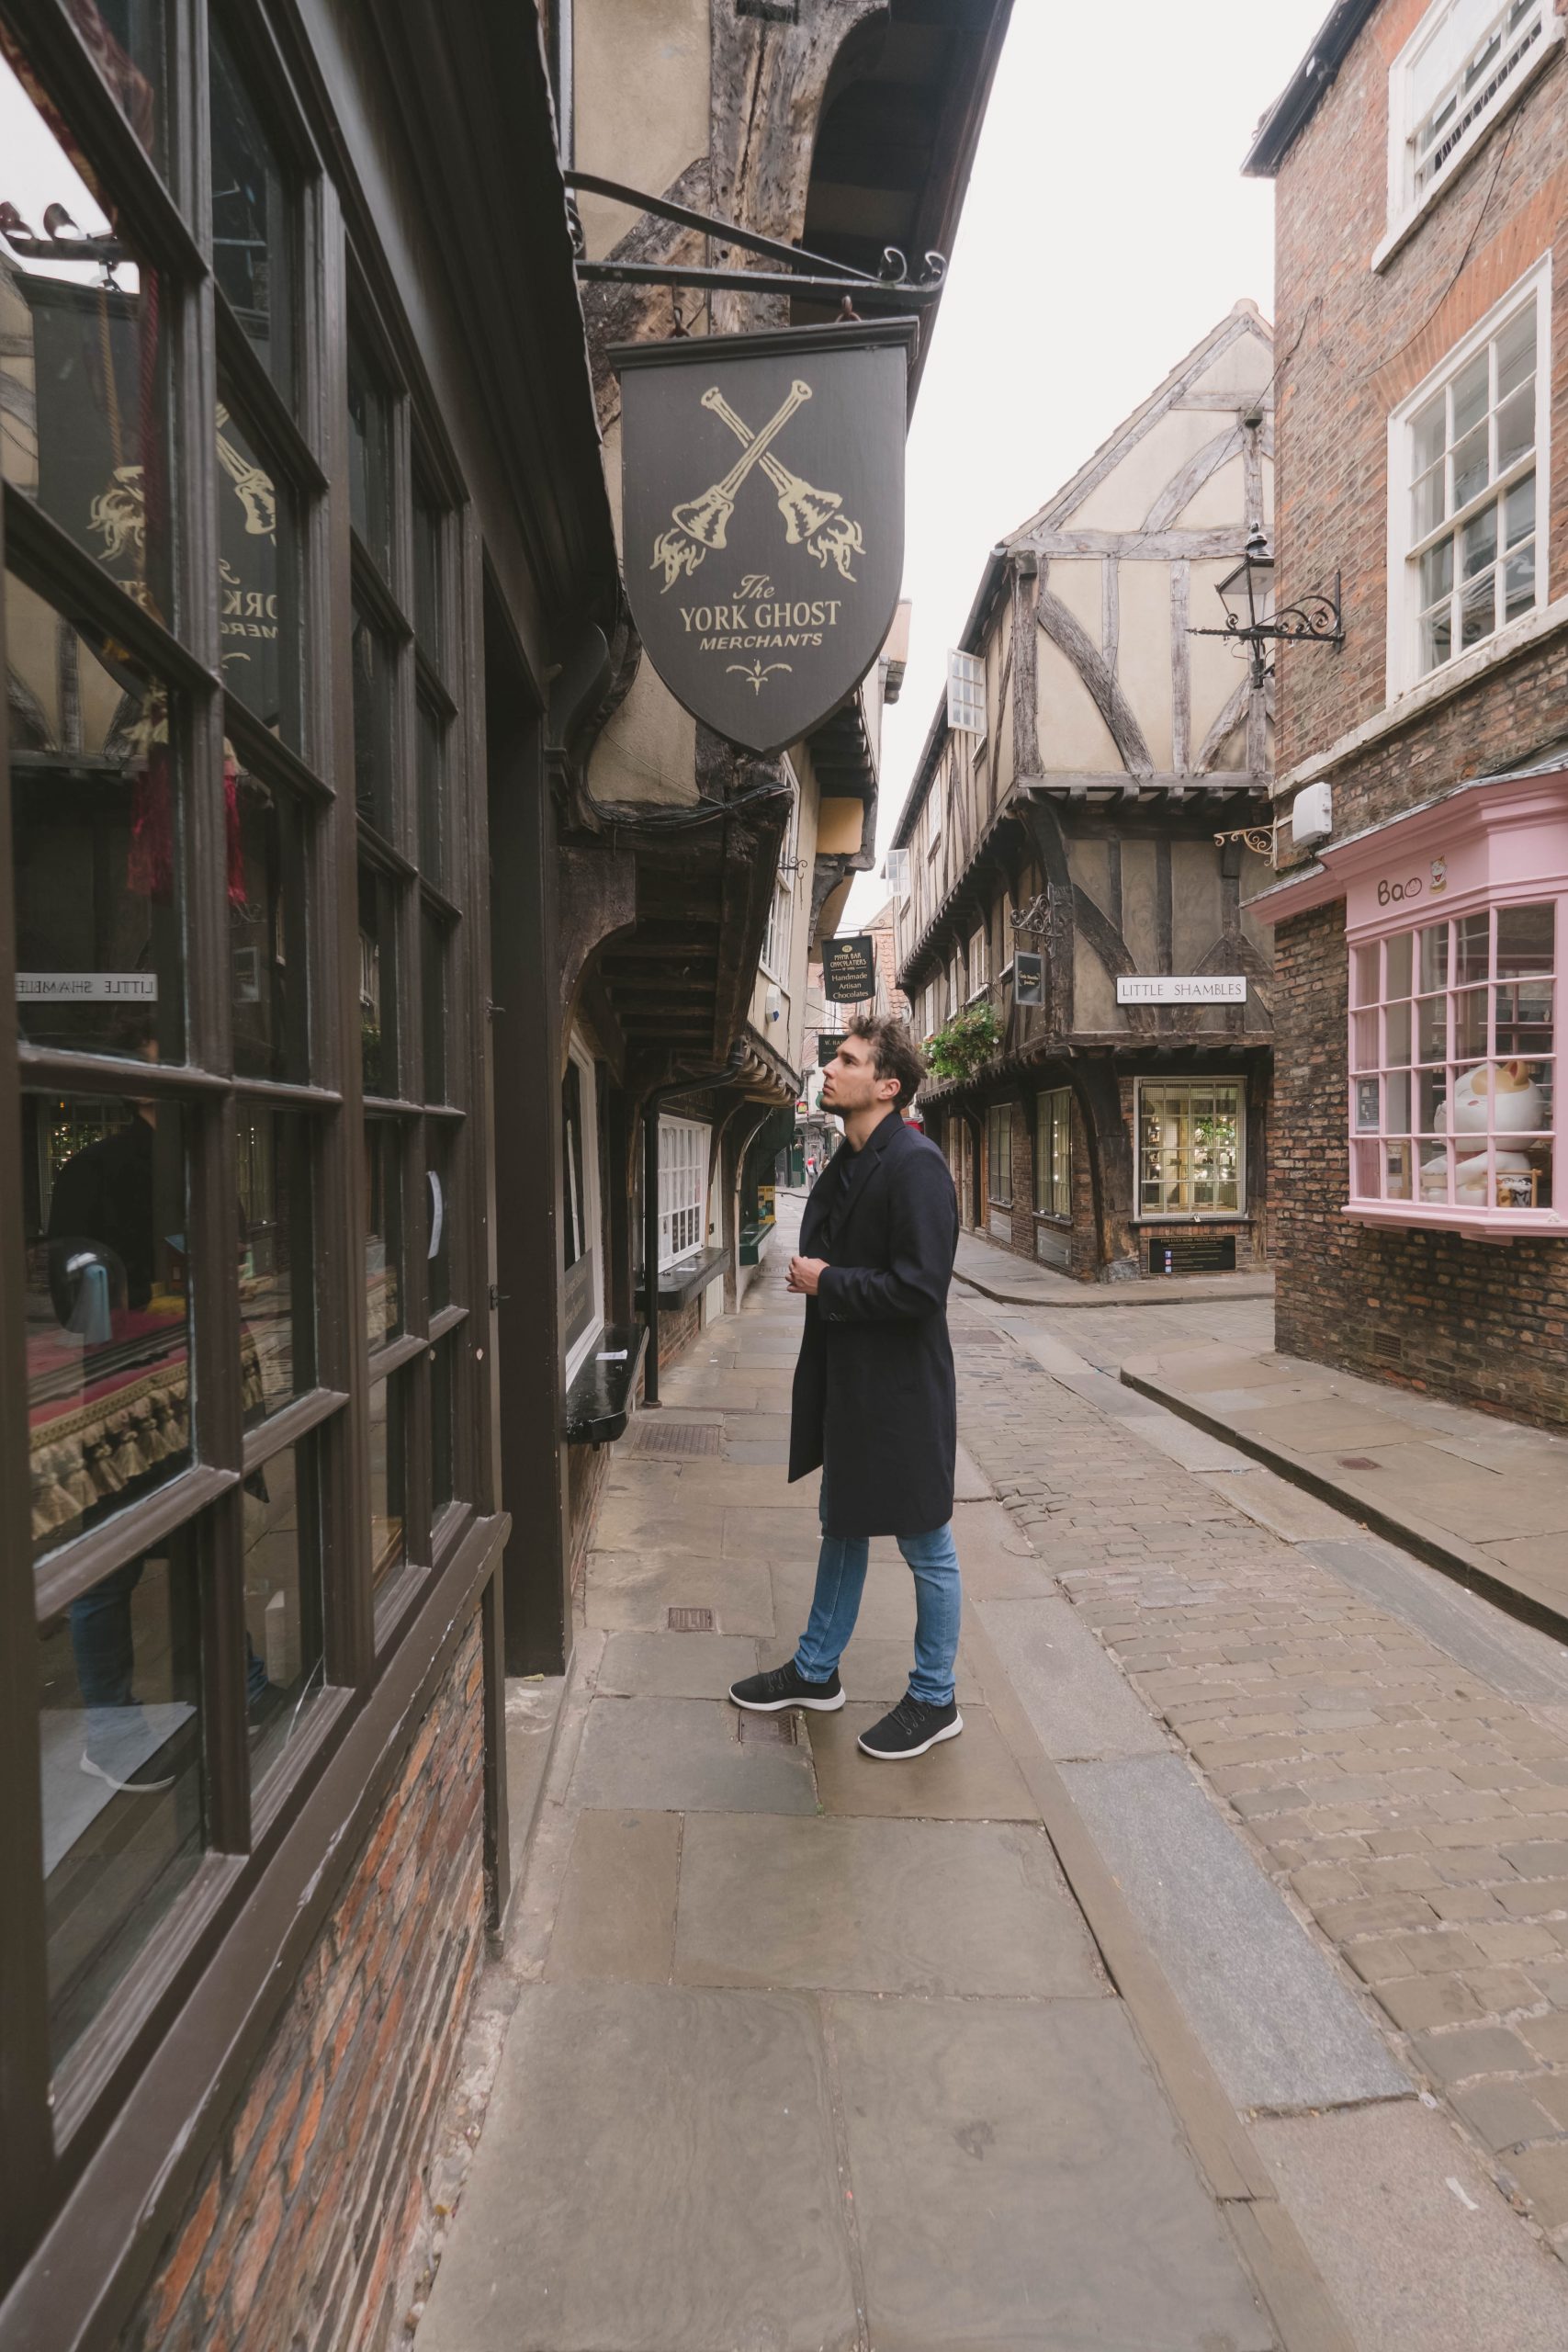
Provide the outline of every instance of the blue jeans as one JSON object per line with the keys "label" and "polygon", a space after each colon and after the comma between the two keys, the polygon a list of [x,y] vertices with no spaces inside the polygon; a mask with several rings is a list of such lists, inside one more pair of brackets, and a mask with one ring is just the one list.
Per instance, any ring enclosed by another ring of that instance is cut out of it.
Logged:
{"label": "blue jeans", "polygon": [[[89,1739],[114,1736],[119,1711],[138,1706],[133,1693],[134,1653],[131,1600],[145,1566],[145,1555],[122,1565],[69,1603],[67,1611],[74,1662],[82,1699],[88,1716]],[[254,1649],[247,1631],[247,1702],[254,1705],[269,1688],[264,1664]]]}
{"label": "blue jeans", "polygon": [[[961,1604],[960,1567],[950,1522],[929,1532],[896,1539],[915,1578],[917,1601],[914,1668],[908,1687],[912,1696],[930,1704],[947,1705],[954,1697],[953,1673],[960,1630]],[[835,1672],[856,1623],[868,1566],[869,1539],[833,1536],[824,1532],[819,1555],[813,1606],[794,1661],[797,1671],[807,1680],[826,1680]]]}

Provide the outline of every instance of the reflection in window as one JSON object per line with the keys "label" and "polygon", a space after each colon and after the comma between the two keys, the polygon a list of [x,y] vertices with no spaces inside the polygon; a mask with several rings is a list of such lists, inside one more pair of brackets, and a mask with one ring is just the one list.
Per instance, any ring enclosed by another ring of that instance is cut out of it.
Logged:
{"label": "reflection in window", "polygon": [[190,1329],[185,1227],[186,1180],[183,1114],[169,1100],[120,1101],[28,1094],[23,1097],[23,1199],[27,1251],[27,1350],[33,1547],[36,1558],[138,1498],[187,1465],[189,1458]]}
{"label": "reflection in window", "polygon": [[297,542],[292,503],[271,456],[225,398],[217,406],[221,662],[224,684],[268,729],[297,748],[300,723],[300,615]]}
{"label": "reflection in window", "polygon": [[391,402],[357,341],[351,336],[348,352],[349,484],[351,521],[354,530],[383,577],[389,575],[391,497]]}
{"label": "reflection in window", "polygon": [[[45,115],[27,94],[12,65],[20,54],[0,27],[0,142],[8,223],[0,233],[0,435],[6,481],[37,502],[106,574],[170,626],[168,308],[163,286],[115,231],[84,158],[61,145],[63,128],[57,114]],[[78,0],[85,16],[99,13]]]}
{"label": "reflection in window", "polygon": [[390,879],[378,868],[361,862],[358,879],[359,984],[363,1087],[366,1094],[395,1096],[399,1091],[397,1017],[396,894]]}
{"label": "reflection in window", "polygon": [[243,1396],[247,1427],[314,1385],[313,1304],[310,1125],[305,1117],[243,1102],[236,1110],[238,1240]]}
{"label": "reflection in window", "polygon": [[288,399],[293,389],[293,315],[292,261],[286,187],[274,147],[263,129],[243,73],[215,17],[209,16],[209,66],[214,272],[219,285],[279,391]]}
{"label": "reflection in window", "polygon": [[225,790],[231,806],[239,855],[238,888],[231,887],[229,922],[234,1065],[239,1075],[305,1082],[310,1075],[305,947],[305,816],[291,795],[239,768],[231,747],[225,746]]}
{"label": "reflection in window", "polygon": [[168,695],[100,630],[74,622],[12,575],[6,575],[6,605],[17,916],[18,1021],[30,1042],[79,1050],[183,1059],[182,797],[170,737]]}
{"label": "reflection in window", "polygon": [[387,1117],[365,1120],[363,1155],[366,1227],[366,1291],[368,1345],[372,1352],[401,1331],[400,1276],[402,1241],[401,1126]]}
{"label": "reflection in window", "polygon": [[198,1868],[204,1843],[199,1603],[196,1533],[187,1527],[109,1573],[39,1628],[39,1748],[51,2056],[57,2066],[97,2015]]}
{"label": "reflection in window", "polygon": [[424,1101],[441,1104],[448,1101],[446,1038],[448,934],[446,926],[426,908],[421,910],[421,974]]}
{"label": "reflection in window", "polygon": [[404,1377],[396,1374],[373,1384],[369,1395],[372,1589],[407,1558],[405,1452],[406,1422],[406,1392]]}
{"label": "reflection in window", "polygon": [[450,1334],[431,1350],[432,1469],[433,1519],[437,1519],[456,1496],[455,1351],[458,1342],[457,1334]]}
{"label": "reflection in window", "polygon": [[309,1441],[274,1454],[244,1481],[244,1577],[249,1714],[254,1736],[253,1773],[258,1780],[284,1756],[299,1735],[325,1687],[319,1528],[312,1445]]}
{"label": "reflection in window", "polygon": [[417,702],[417,790],[419,808],[419,862],[423,876],[438,887],[446,884],[446,863],[447,729],[423,696]]}
{"label": "reflection in window", "polygon": [[1239,1084],[1197,1080],[1190,1082],[1143,1083],[1139,1090],[1140,1200],[1144,1213],[1236,1213],[1245,1205],[1241,1182],[1242,1136],[1242,1090]]}
{"label": "reflection in window", "polygon": [[453,1269],[456,1238],[454,1228],[458,1205],[453,1182],[455,1149],[453,1136],[446,1125],[432,1122],[426,1125],[427,1192],[429,1196],[428,1261],[429,1308],[434,1315],[453,1302]]}
{"label": "reflection in window", "polygon": [[389,642],[355,600],[351,649],[355,799],[359,814],[389,842],[397,840],[392,742],[393,655]]}
{"label": "reflection in window", "polygon": [[1034,1165],[1035,1211],[1062,1220],[1071,1216],[1070,1154],[1070,1089],[1055,1089],[1037,1098]]}

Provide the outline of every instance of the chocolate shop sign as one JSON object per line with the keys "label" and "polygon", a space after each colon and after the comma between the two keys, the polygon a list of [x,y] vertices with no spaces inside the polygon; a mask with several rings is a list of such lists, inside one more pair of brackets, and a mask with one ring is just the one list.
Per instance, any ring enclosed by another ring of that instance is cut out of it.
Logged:
{"label": "chocolate shop sign", "polygon": [[825,328],[621,346],[611,355],[622,381],[623,556],[633,617],[653,665],[683,707],[724,736],[757,752],[773,753],[808,732],[845,699],[876,660],[894,616],[903,567],[905,434],[915,322],[896,320]]}

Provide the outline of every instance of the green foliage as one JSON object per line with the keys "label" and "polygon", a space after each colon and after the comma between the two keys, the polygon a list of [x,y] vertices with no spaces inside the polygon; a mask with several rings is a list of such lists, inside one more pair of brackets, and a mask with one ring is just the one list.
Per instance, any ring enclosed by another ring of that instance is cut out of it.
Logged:
{"label": "green foliage", "polygon": [[992,1056],[1002,1043],[1002,1033],[993,1006],[987,998],[961,1010],[928,1041],[923,1052],[932,1077],[942,1081],[968,1079]]}

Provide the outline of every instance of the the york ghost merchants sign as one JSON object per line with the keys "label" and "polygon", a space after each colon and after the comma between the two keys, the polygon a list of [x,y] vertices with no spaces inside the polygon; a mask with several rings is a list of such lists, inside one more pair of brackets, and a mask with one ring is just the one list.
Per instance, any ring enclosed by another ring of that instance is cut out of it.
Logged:
{"label": "the york ghost merchants sign", "polygon": [[871,934],[834,937],[824,944],[822,991],[828,1001],[855,1003],[874,998],[876,990],[874,940]]}
{"label": "the york ghost merchants sign", "polygon": [[809,731],[858,684],[883,646],[896,609],[903,565],[905,435],[915,322],[896,320],[825,328],[619,347],[611,355],[622,379],[623,558],[633,616],[649,659],[678,701],[722,735],[758,752],[774,752]]}

